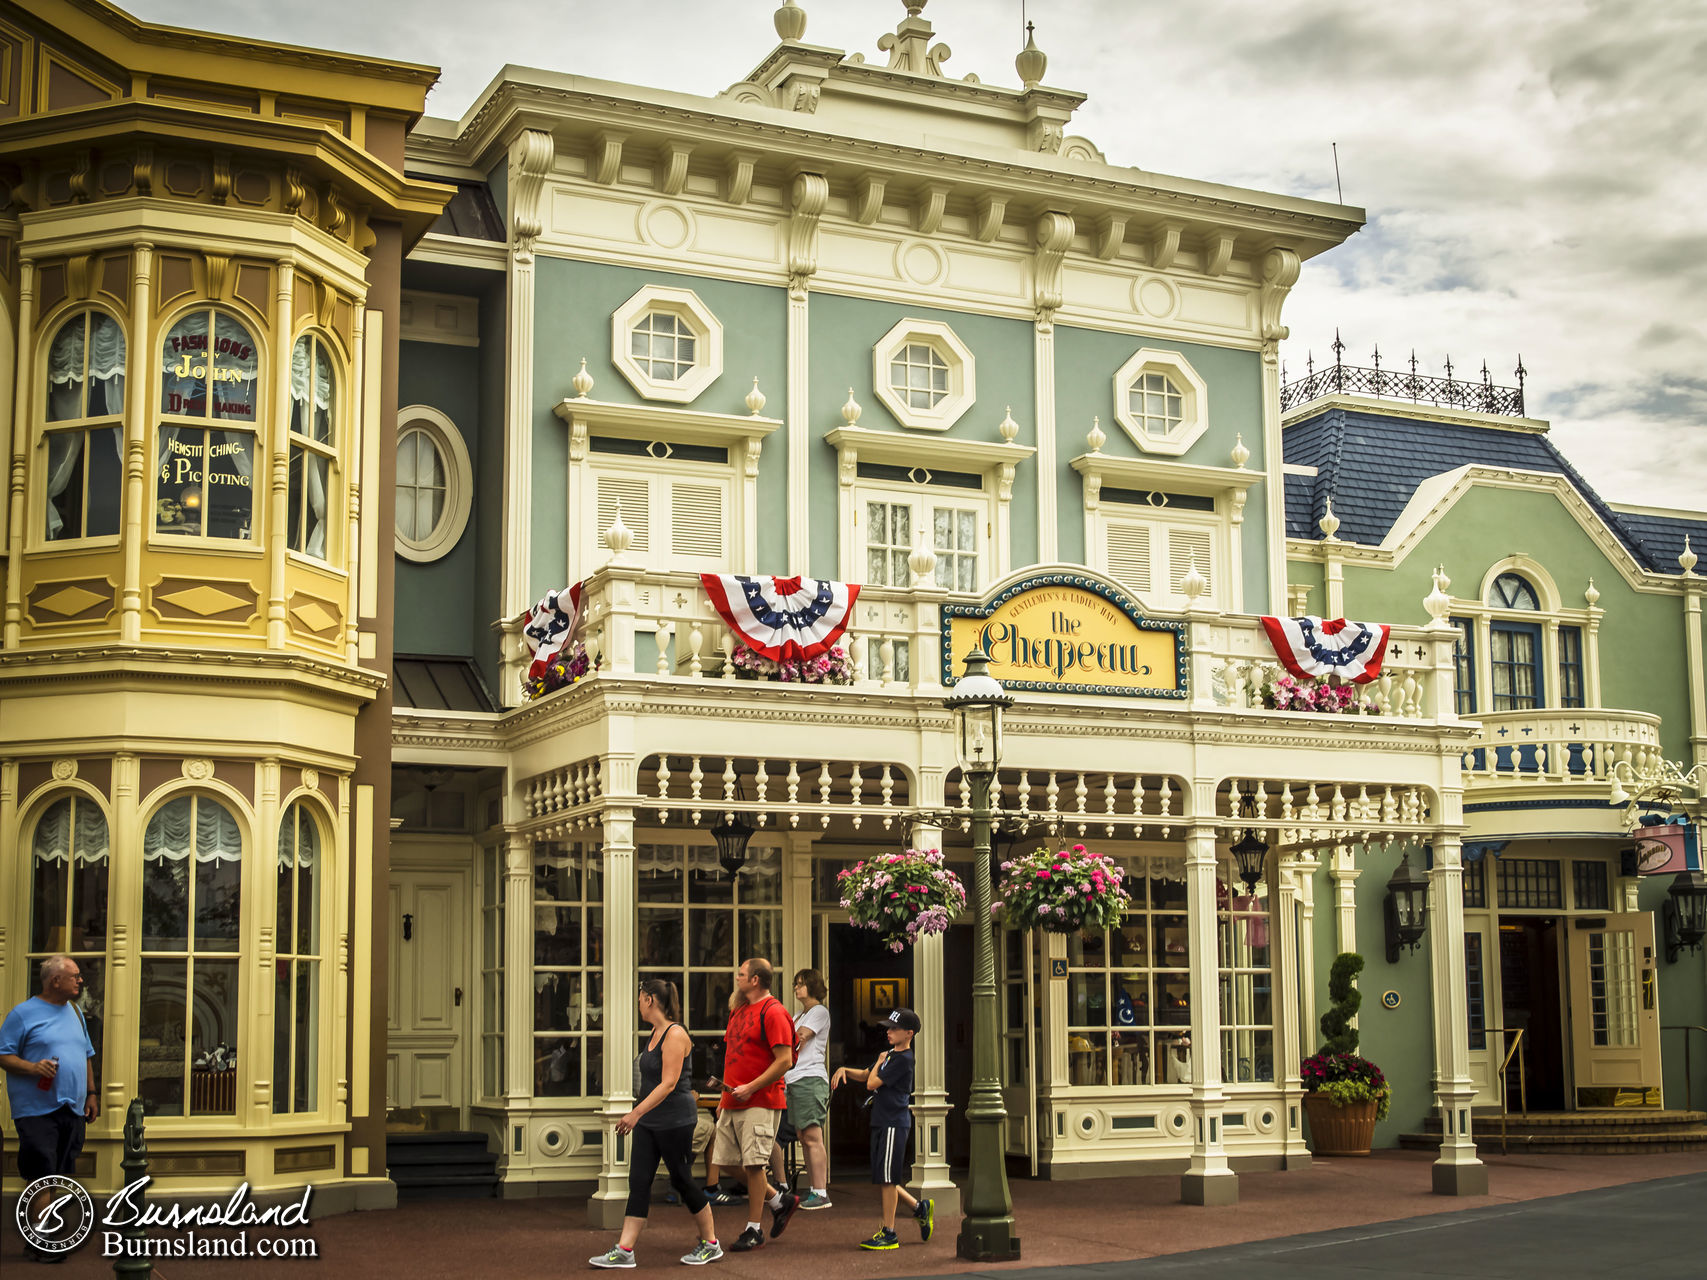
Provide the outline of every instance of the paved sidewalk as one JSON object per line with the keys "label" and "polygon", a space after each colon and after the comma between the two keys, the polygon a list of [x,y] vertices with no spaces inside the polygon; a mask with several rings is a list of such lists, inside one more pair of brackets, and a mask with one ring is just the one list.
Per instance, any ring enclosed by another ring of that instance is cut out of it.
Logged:
{"label": "paved sidewalk", "polygon": [[[958,1218],[940,1217],[933,1241],[921,1246],[913,1222],[900,1221],[901,1250],[869,1253],[854,1247],[876,1224],[877,1190],[868,1183],[846,1182],[832,1186],[833,1209],[797,1214],[782,1238],[751,1254],[731,1255],[714,1265],[725,1279],[797,1280],[803,1270],[833,1270],[838,1280],[956,1274],[1121,1261],[1479,1209],[1669,1177],[1707,1174],[1707,1153],[1612,1156],[1489,1155],[1491,1196],[1471,1198],[1437,1197],[1430,1192],[1430,1153],[1385,1151],[1366,1159],[1321,1160],[1305,1171],[1243,1175],[1239,1206],[1208,1209],[1178,1204],[1178,1177],[1014,1183],[1014,1202],[1024,1256],[1018,1263],[979,1268],[954,1256]],[[396,1210],[334,1216],[312,1224],[319,1261],[161,1259],[153,1272],[161,1280],[294,1280],[399,1275],[415,1280],[451,1280],[469,1276],[559,1280],[564,1274],[593,1274],[585,1260],[613,1244],[614,1234],[586,1229],[580,1199],[413,1202]],[[677,1206],[656,1205],[637,1254],[642,1268],[682,1275],[676,1260],[693,1242],[692,1222]],[[7,1222],[0,1247],[0,1270],[7,1276],[52,1275],[71,1279],[112,1275],[93,1241],[52,1271],[25,1263],[14,1227]],[[746,1217],[744,1204],[717,1211],[719,1234],[726,1243],[739,1234]]]}

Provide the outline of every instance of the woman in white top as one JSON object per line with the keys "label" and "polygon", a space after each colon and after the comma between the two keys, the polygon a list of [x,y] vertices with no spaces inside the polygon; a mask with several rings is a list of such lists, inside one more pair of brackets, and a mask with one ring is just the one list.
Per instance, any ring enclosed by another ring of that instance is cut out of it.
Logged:
{"label": "woman in white top", "polygon": [[[824,1001],[828,991],[822,974],[815,969],[804,969],[794,976],[793,990],[801,1010],[794,1020],[798,1049],[795,1066],[785,1074],[788,1118],[802,1145],[809,1183],[809,1194],[801,1198],[799,1208],[806,1210],[824,1209],[832,1205],[827,1195],[828,1166],[823,1127],[828,1115],[830,1088],[825,1056],[831,1019]],[[774,1153],[773,1164],[779,1185],[784,1178],[780,1145]]]}

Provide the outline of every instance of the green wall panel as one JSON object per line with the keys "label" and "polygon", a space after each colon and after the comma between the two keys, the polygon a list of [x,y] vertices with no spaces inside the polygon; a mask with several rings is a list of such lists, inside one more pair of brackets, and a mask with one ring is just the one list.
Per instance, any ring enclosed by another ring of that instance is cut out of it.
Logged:
{"label": "green wall panel", "polygon": [[[898,431],[924,439],[940,436],[991,443],[1002,440],[997,428],[1009,407],[1020,428],[1016,443],[1035,445],[1033,326],[1028,322],[819,293],[809,300],[810,436],[814,450],[810,482],[811,573],[823,577],[836,577],[839,564],[838,496],[835,452],[822,438],[843,423],[840,412],[850,386],[862,410],[859,428]],[[873,382],[873,348],[898,322],[910,318],[946,323],[972,353],[975,361],[976,401],[947,433],[903,429],[877,397]],[[1028,461],[1017,467],[1010,510],[1013,564],[1019,568],[1036,562],[1038,548],[1035,461]]]}
{"label": "green wall panel", "polygon": [[[541,256],[536,262],[534,325],[534,396],[531,596],[564,584],[568,521],[564,488],[567,474],[567,428],[551,411],[558,402],[575,394],[571,382],[584,356],[594,380],[592,399],[625,404],[647,404],[611,362],[611,314],[624,302],[648,284],[693,290],[723,326],[724,373],[688,406],[659,404],[661,415],[679,408],[746,416],[745,399],[756,375],[767,399],[766,416],[781,416],[786,400],[786,291],[780,288]],[[758,479],[758,571],[785,573],[787,444],[785,429],[779,428],[766,441]]]}
{"label": "green wall panel", "polygon": [[[480,561],[477,524],[473,519],[449,554],[426,564],[397,558],[395,585],[395,648],[398,653],[473,656],[476,619],[495,616],[477,609],[477,580]],[[471,455],[477,496],[483,475],[478,454],[481,416],[480,375],[481,351],[477,348],[405,341],[400,343],[398,406],[428,405],[447,415],[461,433]],[[393,554],[391,531],[382,531],[381,554]],[[393,483],[392,477],[380,477],[383,483]]]}
{"label": "green wall panel", "polygon": [[[1057,452],[1060,463],[1057,489],[1060,559],[1070,562],[1085,562],[1082,479],[1066,463],[1089,450],[1086,439],[1095,418],[1108,438],[1102,452],[1119,458],[1156,457],[1140,450],[1115,417],[1114,373],[1139,350],[1147,348],[1179,353],[1207,385],[1209,427],[1177,462],[1230,468],[1230,454],[1239,435],[1252,455],[1246,465],[1254,470],[1264,469],[1260,353],[1058,325],[1055,330],[1055,365]],[[1265,612],[1267,607],[1267,498],[1261,485],[1250,488],[1243,523],[1244,592],[1248,612]]]}

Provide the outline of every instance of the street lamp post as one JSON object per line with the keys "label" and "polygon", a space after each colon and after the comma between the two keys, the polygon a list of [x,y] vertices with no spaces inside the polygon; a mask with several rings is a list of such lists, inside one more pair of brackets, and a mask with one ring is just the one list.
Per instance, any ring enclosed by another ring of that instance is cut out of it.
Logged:
{"label": "street lamp post", "polygon": [[974,924],[976,944],[973,996],[973,1078],[966,1112],[970,1133],[969,1164],[965,1212],[957,1242],[958,1256],[973,1261],[1018,1260],[1021,1244],[1016,1234],[1006,1170],[1006,1115],[1001,1093],[993,928],[991,916],[991,785],[1000,761],[1003,712],[1014,700],[988,672],[989,656],[979,647],[966,656],[964,674],[943,701],[954,717],[958,758],[970,789],[974,851],[972,871]]}

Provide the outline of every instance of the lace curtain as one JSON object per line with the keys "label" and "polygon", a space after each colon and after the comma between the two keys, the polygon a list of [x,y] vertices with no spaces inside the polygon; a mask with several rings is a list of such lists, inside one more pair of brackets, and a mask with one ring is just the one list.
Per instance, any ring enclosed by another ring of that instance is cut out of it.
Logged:
{"label": "lace curtain", "polygon": [[[181,796],[169,802],[153,818],[145,832],[143,854],[145,862],[184,861],[193,851],[197,862],[238,862],[242,855],[241,830],[235,818],[220,804],[206,797]],[[192,814],[195,820],[192,833]]]}
{"label": "lace curtain", "polygon": [[281,826],[278,854],[278,867],[288,872],[293,866],[312,871],[318,864],[319,842],[318,828],[298,804],[291,807],[287,812]]}
{"label": "lace curtain", "polygon": [[66,798],[51,805],[37,825],[33,842],[33,853],[37,862],[62,863],[74,856],[78,863],[102,862],[108,858],[110,849],[107,822],[100,808],[90,800]]}
{"label": "lace curtain", "polygon": [[331,363],[324,346],[317,340],[305,334],[295,345],[292,356],[291,391],[293,402],[292,430],[321,443],[332,443],[331,401],[334,390]]}
{"label": "lace curtain", "polygon": [[115,319],[97,312],[85,312],[68,320],[58,331],[49,350],[47,421],[52,422],[122,413],[126,348],[122,329]]}

